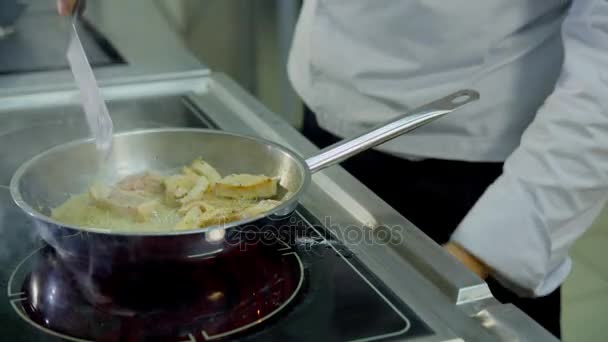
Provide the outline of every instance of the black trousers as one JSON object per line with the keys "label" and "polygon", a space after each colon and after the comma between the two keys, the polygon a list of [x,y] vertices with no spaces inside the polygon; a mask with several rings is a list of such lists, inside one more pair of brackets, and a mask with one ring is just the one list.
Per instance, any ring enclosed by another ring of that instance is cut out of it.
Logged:
{"label": "black trousers", "polygon": [[[420,161],[411,161],[373,150],[365,152],[342,163],[344,168],[439,244],[447,242],[452,233],[485,190],[502,172],[502,163],[477,163],[431,159]],[[554,335],[560,338],[560,324],[561,306],[560,289],[542,298],[521,298],[492,279],[488,279],[488,283],[495,298],[504,303],[513,303]],[[319,127],[313,113],[306,109],[303,127],[303,134],[321,149],[341,139]]]}

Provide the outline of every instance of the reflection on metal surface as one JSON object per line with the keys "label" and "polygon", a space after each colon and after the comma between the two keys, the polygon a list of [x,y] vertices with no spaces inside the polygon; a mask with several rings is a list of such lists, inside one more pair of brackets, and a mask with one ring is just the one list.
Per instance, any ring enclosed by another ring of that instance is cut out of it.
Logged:
{"label": "reflection on metal surface", "polygon": [[511,330],[504,326],[499,322],[495,320],[491,313],[487,310],[482,310],[474,317],[481,321],[482,326],[487,329],[495,332],[495,334],[499,336],[501,341],[510,342],[516,342],[521,341],[516,331]]}
{"label": "reflection on metal surface", "polygon": [[32,293],[32,297],[31,304],[33,308],[38,309],[39,305],[38,299],[40,298],[39,289],[39,281],[37,277],[33,276],[30,285],[30,292]]}
{"label": "reflection on metal surface", "polygon": [[13,271],[10,276],[7,285],[7,291],[8,297],[20,296],[26,293],[22,291],[16,289],[20,289],[14,282],[15,276],[18,270],[22,268],[24,263],[30,259],[34,255],[40,252],[43,247],[36,249],[30,253],[23,259],[18,263]]}
{"label": "reflection on metal surface", "polygon": [[226,234],[226,230],[223,228],[215,228],[217,229],[212,229],[208,232],[207,233],[205,237],[206,241],[211,242],[217,242],[223,240]]}
{"label": "reflection on metal surface", "polygon": [[224,250],[221,248],[207,253],[205,253],[189,255],[188,258],[193,259],[197,259],[215,256],[216,255],[218,255]]}
{"label": "reflection on metal surface", "polygon": [[4,39],[9,36],[15,33],[15,31],[14,27],[0,26],[0,40]]}
{"label": "reflection on metal surface", "polygon": [[487,284],[483,283],[484,284],[480,284],[468,286],[464,286],[459,289],[458,288],[456,304],[460,305],[469,303],[479,301],[493,297],[491,293]]}
{"label": "reflection on metal surface", "polygon": [[[275,315],[289,305],[300,291],[304,280],[304,266],[298,254],[294,252],[284,253],[283,252],[282,256],[290,256],[295,257],[298,263],[299,267],[299,278],[300,280],[291,296],[279,307],[260,318],[256,321],[233,330],[225,332],[220,334],[210,335],[204,330],[201,331],[201,333],[206,340],[213,340],[218,339],[241,332],[272,318]],[[258,309],[256,314],[260,315],[260,310]]]}
{"label": "reflection on metal surface", "polygon": [[487,307],[481,310],[472,316],[479,321],[481,325],[493,333],[499,341],[517,342],[520,341],[548,341],[557,342],[558,339],[540,326],[540,325],[523,313],[516,307],[512,304],[495,304]]}
{"label": "reflection on metal surface", "polygon": [[[145,303],[146,308],[152,304],[153,311],[132,311],[125,311],[115,304],[121,298],[108,298],[111,302],[97,303],[83,302],[80,293],[82,284],[77,275],[79,271],[69,266],[71,262],[59,260],[49,246],[35,251],[21,261],[11,276],[12,280],[18,272],[25,282],[22,286],[26,290],[17,298],[11,299],[11,306],[22,319],[32,326],[46,333],[72,341],[92,341],[102,337],[110,339],[113,333],[129,333],[130,320],[141,320],[140,325],[157,324],[156,315],[162,325],[173,324],[160,318],[159,313],[168,304],[159,299],[159,303]],[[207,327],[199,331],[193,331],[186,335],[188,340],[196,340],[195,336],[202,336],[208,341],[242,332],[265,323],[291,304],[299,293],[304,281],[304,266],[298,254],[294,252],[282,253],[251,245],[251,253],[244,255],[238,265],[243,265],[242,272],[257,272],[255,266],[258,261],[264,264],[259,278],[265,285],[259,288],[252,286],[253,297],[237,303],[227,308],[226,304],[236,300],[233,292],[228,299],[225,291],[211,291],[206,297],[208,301],[217,303],[218,312],[209,316],[207,308],[199,313],[179,310],[185,303],[176,306],[175,312],[167,312],[168,317],[177,317],[174,323],[190,329],[194,326]],[[292,279],[278,280],[271,277],[272,263],[278,263],[276,271],[287,272]],[[239,286],[245,287],[243,295],[250,293],[248,289],[254,278],[249,276],[250,282],[238,281]],[[285,298],[277,297],[277,291],[286,289]],[[214,323],[221,317],[228,320],[219,326]],[[209,282],[215,279],[209,274],[204,277],[204,281]],[[228,330],[221,330],[232,326],[236,322],[246,322]],[[190,267],[185,264],[174,264],[175,267]],[[231,265],[235,260],[226,259],[227,265]],[[101,332],[94,326],[98,324],[103,328]],[[227,272],[234,275],[235,269],[231,268]],[[164,295],[181,297],[178,293]],[[111,328],[119,322],[117,331]],[[225,257],[241,257],[239,254]],[[274,279],[272,283],[265,283],[269,279]],[[226,291],[230,291],[231,286],[226,286]],[[171,281],[180,282],[172,277]],[[216,267],[206,263],[207,267]],[[70,314],[79,316],[70,318]],[[253,310],[253,315],[247,313]],[[27,262],[28,267],[23,268]],[[136,322],[134,328],[139,326]],[[194,266],[200,271],[200,267]]]}
{"label": "reflection on metal surface", "polygon": [[496,325],[496,321],[490,316],[487,310],[482,310],[475,316],[482,321],[482,325],[487,328],[488,328],[492,327]]}
{"label": "reflection on metal surface", "polygon": [[217,301],[223,298],[225,293],[218,291],[209,295],[208,298],[212,301]]}
{"label": "reflection on metal surface", "polygon": [[87,340],[81,339],[60,333],[54,331],[38,324],[30,319],[23,311],[21,302],[25,301],[27,299],[24,298],[15,299],[10,301],[11,305],[17,314],[25,321],[32,326],[52,336],[58,337],[64,339],[68,341],[79,342],[93,342]]}

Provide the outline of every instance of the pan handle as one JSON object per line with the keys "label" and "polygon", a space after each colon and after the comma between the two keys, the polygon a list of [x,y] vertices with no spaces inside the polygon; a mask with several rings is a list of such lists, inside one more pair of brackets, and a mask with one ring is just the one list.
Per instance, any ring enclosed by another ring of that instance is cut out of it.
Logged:
{"label": "pan handle", "polygon": [[422,106],[387,123],[379,126],[366,133],[354,138],[342,140],[320,151],[315,155],[305,160],[312,174],[316,172],[339,163],[359,153],[379,145],[433,121],[471,102],[478,100],[480,96],[478,92],[473,90],[460,90],[446,97]]}

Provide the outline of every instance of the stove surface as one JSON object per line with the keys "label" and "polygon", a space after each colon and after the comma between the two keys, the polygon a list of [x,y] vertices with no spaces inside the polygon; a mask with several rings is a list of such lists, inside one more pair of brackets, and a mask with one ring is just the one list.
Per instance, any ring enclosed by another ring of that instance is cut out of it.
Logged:
{"label": "stove surface", "polygon": [[13,204],[8,189],[3,186],[0,190],[0,288],[6,296],[0,303],[0,336],[10,336],[11,341],[96,340],[154,340],[199,341],[222,339],[273,341],[296,340],[338,340],[342,341],[408,338],[431,334],[431,330],[403,303],[399,301],[335,240],[301,207],[282,227],[274,229],[276,244],[251,244],[243,253],[183,266],[160,265],[128,274],[117,271],[100,296],[98,292],[90,290],[71,268],[65,266],[50,247],[41,242],[37,236],[34,223]]}

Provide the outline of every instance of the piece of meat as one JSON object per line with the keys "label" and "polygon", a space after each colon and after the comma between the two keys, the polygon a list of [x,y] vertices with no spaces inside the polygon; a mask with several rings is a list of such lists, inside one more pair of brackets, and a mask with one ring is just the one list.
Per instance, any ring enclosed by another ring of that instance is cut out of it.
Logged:
{"label": "piece of meat", "polygon": [[213,185],[218,182],[222,178],[219,172],[209,164],[201,159],[196,159],[198,160],[193,161],[190,168],[198,174],[207,178],[211,185]]}
{"label": "piece of meat", "polygon": [[149,194],[158,194],[162,193],[163,189],[163,177],[159,175],[153,173],[147,172],[142,173],[128,176],[117,183],[117,188],[127,191],[134,191],[141,192]]}
{"label": "piece of meat", "polygon": [[158,202],[140,194],[135,191],[127,191],[117,188],[113,188],[102,185],[96,185],[90,188],[89,193],[90,197],[95,205],[101,208],[110,210],[113,212],[121,215],[130,216],[141,222],[149,220],[159,206]]}
{"label": "piece of meat", "polygon": [[277,187],[278,179],[269,177],[262,175],[238,174],[234,174],[225,177],[216,183],[214,190],[217,196],[239,199],[269,198],[275,196],[277,192]]}

